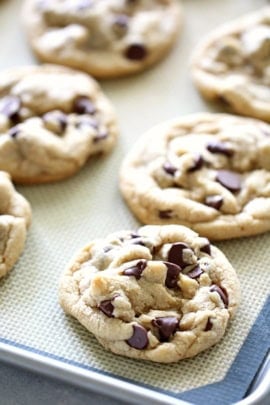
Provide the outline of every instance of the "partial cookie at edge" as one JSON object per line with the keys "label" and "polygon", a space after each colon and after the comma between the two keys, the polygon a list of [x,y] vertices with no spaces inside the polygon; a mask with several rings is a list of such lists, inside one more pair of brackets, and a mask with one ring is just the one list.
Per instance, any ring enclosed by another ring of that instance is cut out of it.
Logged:
{"label": "partial cookie at edge", "polygon": [[6,173],[0,171],[0,192],[1,196],[0,207],[0,278],[4,277],[14,266],[23,250],[25,243],[27,231],[31,221],[31,209],[29,204],[26,199],[15,190],[10,180],[10,176]]}

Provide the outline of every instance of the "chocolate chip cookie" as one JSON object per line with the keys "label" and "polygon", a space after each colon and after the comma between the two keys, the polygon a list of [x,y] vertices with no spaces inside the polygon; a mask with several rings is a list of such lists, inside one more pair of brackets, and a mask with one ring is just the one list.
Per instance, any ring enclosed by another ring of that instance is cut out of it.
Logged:
{"label": "chocolate chip cookie", "polygon": [[15,68],[0,74],[0,169],[9,172],[15,182],[28,184],[49,182],[64,179],[76,173],[86,162],[90,156],[110,151],[115,143],[118,131],[114,112],[110,103],[103,94],[98,84],[87,75],[67,68],[51,65]]}
{"label": "chocolate chip cookie", "polygon": [[75,1],[63,0],[26,0],[23,10],[23,17],[29,40],[35,54],[41,61],[60,64],[80,69],[96,77],[101,78],[120,76],[139,72],[163,58],[175,42],[180,28],[181,16],[180,6],[177,0],[79,0]]}
{"label": "chocolate chip cookie", "polygon": [[256,234],[270,230],[270,126],[261,121],[224,114],[201,113],[181,118],[159,125],[143,135],[127,156],[122,166],[120,177],[120,187],[127,204],[140,221],[147,224],[182,224],[190,227],[202,235],[214,240],[228,239]]}
{"label": "chocolate chip cookie", "polygon": [[24,197],[17,192],[14,188],[9,175],[5,172],[0,171],[0,196],[1,194],[0,203],[0,278],[6,275],[12,268],[18,259],[23,250],[26,238],[27,230],[31,221],[31,209],[29,204]]}
{"label": "chocolate chip cookie", "polygon": [[195,83],[205,98],[216,100],[222,100],[233,110],[238,113],[268,121],[270,121],[270,6],[261,10],[242,17],[235,21],[227,24],[208,35],[198,46],[193,56],[192,65],[192,72]]}
{"label": "chocolate chip cookie", "polygon": [[208,239],[200,237],[188,228],[178,225],[145,226],[135,232],[121,231],[91,242],[75,256],[63,275],[60,284],[60,303],[66,312],[79,320],[89,331],[93,333],[103,346],[115,353],[130,357],[164,363],[176,362],[181,359],[193,356],[217,343],[224,335],[229,319],[234,315],[240,299],[239,283],[235,271],[221,251],[209,243]]}

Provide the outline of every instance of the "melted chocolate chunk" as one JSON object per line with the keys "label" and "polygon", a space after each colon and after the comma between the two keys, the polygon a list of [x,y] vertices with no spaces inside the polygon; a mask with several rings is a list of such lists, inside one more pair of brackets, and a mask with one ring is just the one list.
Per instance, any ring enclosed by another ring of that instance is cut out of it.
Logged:
{"label": "melted chocolate chunk", "polygon": [[212,329],[213,325],[211,321],[211,318],[208,318],[204,331],[208,331]]}
{"label": "melted chocolate chunk", "polygon": [[102,301],[99,306],[98,308],[107,316],[111,318],[115,316],[113,315],[114,307],[112,303],[117,296],[116,296],[111,299]]}
{"label": "melted chocolate chunk", "polygon": [[216,179],[220,184],[232,192],[237,192],[241,190],[241,179],[240,175],[234,172],[226,170],[219,170],[217,174]]}
{"label": "melted chocolate chunk", "polygon": [[178,328],[179,322],[177,318],[175,317],[158,317],[152,321],[152,324],[157,327],[159,331],[160,341],[164,342],[168,341],[171,336],[175,333]]}
{"label": "melted chocolate chunk", "polygon": [[135,263],[137,264],[129,268],[124,270],[123,273],[124,275],[129,276],[133,276],[137,279],[140,279],[143,271],[146,267],[147,266],[147,262],[146,260],[142,260]]}
{"label": "melted chocolate chunk", "polygon": [[225,143],[212,141],[207,144],[207,149],[212,153],[222,154],[228,157],[232,157],[234,153],[234,150],[227,146]]}
{"label": "melted chocolate chunk", "polygon": [[220,297],[224,304],[227,309],[229,302],[227,293],[225,289],[215,284],[214,284],[210,287],[210,291],[213,292],[217,292],[220,296]]}
{"label": "melted chocolate chunk", "polygon": [[137,238],[141,236],[137,233],[135,231],[134,233],[133,231],[130,235],[131,238]]}
{"label": "melted chocolate chunk", "polygon": [[168,253],[168,262],[173,263],[181,267],[181,269],[184,269],[187,265],[191,264],[184,261],[183,252],[186,249],[190,249],[188,250],[192,251],[190,247],[186,244],[182,242],[177,243],[173,244]]}
{"label": "melted chocolate chunk", "polygon": [[195,154],[194,161],[193,165],[187,170],[190,173],[198,170],[201,169],[204,163],[204,161],[203,157],[199,154],[197,154],[196,156]]}
{"label": "melted chocolate chunk", "polygon": [[143,327],[139,325],[133,325],[133,335],[126,341],[128,345],[135,349],[142,350],[146,348],[148,344],[148,341],[147,330]]}
{"label": "melted chocolate chunk", "polygon": [[93,0],[76,0],[76,9],[80,11],[83,10],[87,9],[93,6]]}
{"label": "melted chocolate chunk", "polygon": [[114,248],[111,246],[105,246],[103,249],[104,253],[106,253],[112,250]]}
{"label": "melted chocolate chunk", "polygon": [[83,117],[81,117],[79,122],[77,123],[76,124],[76,128],[87,127],[91,127],[97,130],[98,128],[98,123],[94,118],[85,116]]}
{"label": "melted chocolate chunk", "polygon": [[18,127],[19,126],[15,126],[11,128],[8,133],[10,134],[8,135],[14,139],[17,138],[20,131]]}
{"label": "melted chocolate chunk", "polygon": [[75,112],[76,113],[80,115],[87,114],[91,115],[95,114],[96,110],[95,106],[93,104],[90,99],[86,96],[79,96],[74,100],[73,109]]}
{"label": "melted chocolate chunk", "polygon": [[135,238],[133,237],[130,242],[131,243],[137,245],[146,246],[144,242],[142,240],[140,236],[139,236]]}
{"label": "melted chocolate chunk", "polygon": [[126,49],[125,53],[125,57],[130,60],[136,61],[140,61],[146,58],[147,54],[147,51],[144,45],[139,43],[137,44],[132,44]]}
{"label": "melted chocolate chunk", "polygon": [[171,219],[173,216],[173,211],[169,209],[170,210],[165,210],[159,211],[159,218],[162,219]]}
{"label": "melted chocolate chunk", "polygon": [[209,241],[208,243],[207,243],[203,246],[200,247],[200,251],[205,253],[211,256],[211,246]]}
{"label": "melted chocolate chunk", "polygon": [[15,96],[7,96],[1,100],[0,105],[0,112],[14,122],[18,123],[19,119],[19,113],[21,106],[21,102],[19,98]]}
{"label": "melted chocolate chunk", "polygon": [[177,284],[179,275],[182,269],[177,265],[173,263],[168,262],[164,262],[167,268],[167,274],[165,282],[166,287],[169,288],[175,288],[179,286]]}
{"label": "melted chocolate chunk", "polygon": [[126,31],[128,27],[129,23],[129,17],[127,15],[123,14],[116,15],[113,23],[119,29]]}
{"label": "melted chocolate chunk", "polygon": [[108,137],[108,133],[106,132],[102,132],[100,133],[93,138],[93,142],[96,143],[106,139]]}
{"label": "melted chocolate chunk", "polygon": [[204,273],[204,272],[198,264],[196,267],[195,267],[186,274],[189,277],[193,279],[195,279],[199,277],[200,277],[200,275]]}
{"label": "melted chocolate chunk", "polygon": [[43,115],[43,120],[45,123],[56,122],[58,123],[60,128],[61,132],[64,132],[67,126],[67,115],[59,111],[52,111]]}
{"label": "melted chocolate chunk", "polygon": [[171,164],[172,163],[166,162],[165,162],[163,166],[164,171],[169,174],[169,175],[174,176],[174,175],[177,170],[178,169]]}
{"label": "melted chocolate chunk", "polygon": [[215,209],[218,210],[220,209],[223,203],[223,197],[219,195],[211,195],[206,197],[205,202],[206,205]]}

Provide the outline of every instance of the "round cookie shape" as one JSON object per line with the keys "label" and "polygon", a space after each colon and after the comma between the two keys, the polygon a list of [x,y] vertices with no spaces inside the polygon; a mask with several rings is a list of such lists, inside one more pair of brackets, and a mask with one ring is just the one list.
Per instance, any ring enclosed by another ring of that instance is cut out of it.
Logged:
{"label": "round cookie shape", "polygon": [[111,104],[103,94],[98,84],[86,74],[63,67],[51,65],[24,67],[16,68],[0,73],[0,169],[9,172],[15,182],[29,184],[50,182],[64,179],[76,173],[86,162],[90,156],[110,151],[115,143],[118,132],[115,115]]}
{"label": "round cookie shape", "polygon": [[64,0],[26,0],[23,9],[23,17],[30,44],[36,56],[43,62],[55,63],[83,70],[88,73],[98,78],[108,78],[128,75],[142,71],[162,59],[175,42],[179,32],[182,16],[179,2],[175,0],[81,0],[74,1]]}
{"label": "round cookie shape", "polygon": [[124,160],[120,173],[120,189],[129,207],[142,223],[149,224],[182,224],[213,240],[220,240],[257,234],[270,230],[270,126],[261,121],[224,114],[201,113],[180,118],[157,126],[141,137]]}
{"label": "round cookie shape", "polygon": [[144,226],[135,232],[129,231],[121,231],[91,242],[74,257],[62,276],[59,289],[60,303],[64,310],[75,317],[92,333],[105,348],[117,354],[140,359],[164,363],[169,363],[193,356],[217,343],[224,335],[229,319],[234,315],[240,300],[239,282],[234,270],[222,252],[190,229],[179,225],[171,225],[157,226]]}
{"label": "round cookie shape", "polygon": [[31,221],[31,209],[29,204],[26,199],[15,190],[11,181],[8,173],[0,171],[0,193],[1,197],[0,202],[0,278],[4,277],[12,268],[17,261],[24,248],[27,231]]}
{"label": "round cookie shape", "polygon": [[270,13],[270,7],[268,6],[256,12],[243,16],[236,20],[228,23],[212,32],[198,45],[193,55],[192,62],[192,73],[194,81],[196,85],[204,97],[211,100],[219,100],[224,102],[234,111],[240,114],[268,121],[270,121]]}

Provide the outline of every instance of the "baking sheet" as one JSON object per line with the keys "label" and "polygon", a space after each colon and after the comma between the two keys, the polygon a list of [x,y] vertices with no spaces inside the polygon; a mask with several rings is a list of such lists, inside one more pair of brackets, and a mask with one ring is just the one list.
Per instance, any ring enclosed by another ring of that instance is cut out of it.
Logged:
{"label": "baking sheet", "polygon": [[[161,365],[141,362],[116,356],[105,351],[88,332],[73,319],[64,314],[58,304],[57,287],[60,274],[73,253],[94,237],[100,237],[119,229],[132,229],[139,225],[123,202],[118,190],[118,173],[121,160],[140,134],[158,122],[188,113],[203,111],[215,111],[219,109],[202,100],[191,82],[188,63],[190,52],[202,35],[222,23],[267,4],[267,0],[184,0],[185,16],[183,30],[176,47],[166,60],[151,70],[140,75],[125,79],[103,82],[102,87],[114,104],[119,118],[121,133],[118,144],[112,154],[103,159],[93,159],[78,175],[61,183],[30,187],[19,187],[19,191],[28,198],[33,208],[33,221],[24,254],[10,275],[0,282],[0,342],[2,346],[2,357],[12,356],[12,360],[27,359],[33,368],[33,356],[45,371],[48,359],[61,363],[64,370],[76,380],[89,377],[89,381],[105,384],[113,395],[113,385],[116,395],[121,395],[117,383],[110,385],[106,378],[113,377],[136,385],[138,393],[144,386],[154,393],[161,392],[173,399],[180,398],[199,404],[203,398],[208,403],[229,404],[240,400],[247,390],[269,346],[270,336],[269,296],[270,284],[269,260],[270,233],[242,240],[218,243],[238,272],[242,285],[242,303],[235,319],[231,324],[223,340],[217,346],[193,359],[183,361],[173,365]],[[20,0],[6,0],[0,7],[0,32],[1,36],[0,69],[16,65],[36,63],[26,43],[19,20]]]}

